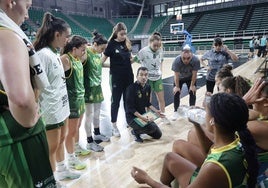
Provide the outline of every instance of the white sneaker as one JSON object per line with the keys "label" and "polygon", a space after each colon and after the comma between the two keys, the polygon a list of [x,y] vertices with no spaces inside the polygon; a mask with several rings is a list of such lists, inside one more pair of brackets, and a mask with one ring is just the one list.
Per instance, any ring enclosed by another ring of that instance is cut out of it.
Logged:
{"label": "white sneaker", "polygon": [[80,170],[85,169],[87,165],[81,161],[76,157],[72,157],[68,159],[68,164],[69,168],[75,169],[76,170]]}
{"label": "white sneaker", "polygon": [[104,149],[104,147],[100,145],[95,142],[92,142],[87,144],[87,149],[97,152],[102,152]]}
{"label": "white sneaker", "polygon": [[78,156],[84,156],[90,154],[90,150],[85,149],[83,148],[79,145],[75,146],[75,155]]}
{"label": "white sneaker", "polygon": [[81,175],[79,173],[73,172],[68,169],[67,169],[63,171],[56,171],[55,176],[55,178],[59,181],[68,179],[72,180],[74,179],[78,179]]}
{"label": "white sneaker", "polygon": [[171,118],[172,121],[176,121],[179,117],[179,115],[177,111],[176,110],[173,114],[173,116]]}
{"label": "white sneaker", "polygon": [[169,119],[165,117],[163,118],[161,118],[161,119],[163,123],[163,124],[168,125],[172,124],[171,123]]}
{"label": "white sneaker", "polygon": [[94,135],[94,140],[101,140],[103,142],[109,142],[110,140],[110,138],[104,135],[100,134],[98,135]]}
{"label": "white sneaker", "polygon": [[119,131],[117,127],[113,127],[112,133],[114,135],[112,136],[119,137],[121,136]]}

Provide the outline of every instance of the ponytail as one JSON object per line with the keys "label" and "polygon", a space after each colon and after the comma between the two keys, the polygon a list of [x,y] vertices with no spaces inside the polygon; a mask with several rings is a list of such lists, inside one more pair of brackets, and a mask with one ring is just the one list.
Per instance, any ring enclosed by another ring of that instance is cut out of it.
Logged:
{"label": "ponytail", "polygon": [[51,13],[47,12],[44,15],[41,27],[39,29],[37,32],[36,37],[36,39],[33,44],[36,50],[37,51],[45,47],[50,46],[55,37],[55,35],[54,37],[55,32],[59,32],[60,34],[65,31],[70,27],[63,19],[56,17],[54,17]]}
{"label": "ponytail", "polygon": [[247,162],[248,166],[247,168],[247,172],[249,176],[248,181],[248,188],[255,188],[256,186],[258,173],[259,165],[257,158],[256,147],[257,147],[255,141],[253,137],[247,128],[237,132],[239,133],[240,141],[244,149],[245,153],[245,158]]}

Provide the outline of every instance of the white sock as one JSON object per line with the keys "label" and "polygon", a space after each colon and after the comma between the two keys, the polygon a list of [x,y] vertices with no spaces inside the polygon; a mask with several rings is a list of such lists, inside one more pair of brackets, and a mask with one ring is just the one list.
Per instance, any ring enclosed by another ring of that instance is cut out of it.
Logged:
{"label": "white sock", "polygon": [[70,159],[75,158],[75,154],[73,153],[69,154],[71,153],[67,153],[68,159]]}
{"label": "white sock", "polygon": [[111,124],[114,126],[112,127],[117,128],[117,123],[115,122]]}
{"label": "white sock", "polygon": [[62,171],[66,170],[66,168],[64,160],[60,162],[57,162],[56,165],[56,171]]}
{"label": "white sock", "polygon": [[77,141],[75,144],[75,148],[78,148],[79,147],[79,143]]}

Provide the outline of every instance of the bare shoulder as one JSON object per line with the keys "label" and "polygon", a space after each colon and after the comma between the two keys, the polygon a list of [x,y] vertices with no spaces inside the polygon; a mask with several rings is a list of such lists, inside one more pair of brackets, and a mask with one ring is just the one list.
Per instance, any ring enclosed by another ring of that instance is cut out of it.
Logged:
{"label": "bare shoulder", "polygon": [[12,50],[16,51],[21,51],[22,49],[26,51],[23,52],[27,52],[27,50],[26,46],[22,40],[17,34],[12,31],[7,29],[2,29],[4,30],[0,30],[0,39],[1,43],[0,48],[1,50],[5,50],[10,51],[11,48]]}
{"label": "bare shoulder", "polygon": [[[268,121],[266,120],[261,121],[259,120],[255,120],[253,121],[248,121],[247,126],[248,124],[248,129],[249,129],[251,133],[254,137],[256,139],[264,138],[265,137],[268,142],[267,136],[268,126]],[[263,137],[260,137],[261,136]]]}
{"label": "bare shoulder", "polygon": [[69,70],[71,67],[69,56],[66,54],[64,54],[60,57],[63,64],[64,70],[65,71]]}
{"label": "bare shoulder", "polygon": [[67,54],[63,54],[60,58],[61,58],[62,63],[66,65],[67,64],[69,64],[69,58]]}
{"label": "bare shoulder", "polygon": [[247,125],[248,123],[248,126],[253,126],[266,125],[268,126],[268,124],[267,120],[264,121],[256,120],[257,119],[248,121]]}
{"label": "bare shoulder", "polygon": [[[25,44],[21,38],[11,30],[0,30],[0,39],[1,43],[0,48],[0,55],[1,61],[6,62],[10,62],[7,64],[11,65],[13,61],[17,66],[21,66],[20,65],[24,66],[23,62],[28,64],[29,62],[28,57],[28,53],[27,48]],[[21,64],[18,64],[17,62],[18,58],[20,60]],[[14,62],[16,56],[17,60],[15,61]]]}

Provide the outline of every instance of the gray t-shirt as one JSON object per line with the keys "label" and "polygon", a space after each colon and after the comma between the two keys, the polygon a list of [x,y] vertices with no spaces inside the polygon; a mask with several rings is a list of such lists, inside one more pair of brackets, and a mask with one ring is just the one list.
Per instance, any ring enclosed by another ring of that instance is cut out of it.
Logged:
{"label": "gray t-shirt", "polygon": [[192,75],[192,71],[198,71],[200,68],[200,62],[198,58],[194,54],[189,64],[184,64],[181,58],[181,55],[178,55],[173,62],[172,67],[172,71],[177,72],[179,72],[179,79],[191,79]]}
{"label": "gray t-shirt", "polygon": [[227,52],[223,51],[217,52],[213,49],[211,50],[210,50],[203,55],[201,59],[204,60],[208,60],[208,65],[210,68],[207,72],[207,74],[206,79],[210,81],[215,81],[215,77],[217,72],[222,68],[224,64],[227,64],[229,59],[231,59],[230,55]]}

